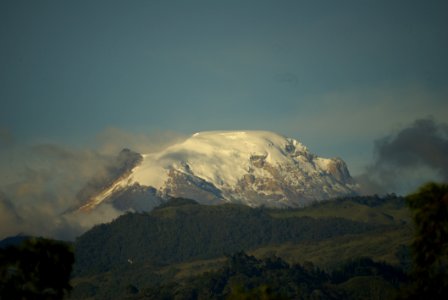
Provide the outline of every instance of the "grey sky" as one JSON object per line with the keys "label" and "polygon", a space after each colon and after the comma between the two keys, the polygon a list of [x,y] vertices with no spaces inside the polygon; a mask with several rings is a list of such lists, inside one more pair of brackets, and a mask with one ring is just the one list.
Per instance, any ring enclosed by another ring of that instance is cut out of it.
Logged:
{"label": "grey sky", "polygon": [[353,172],[360,172],[367,160],[371,158],[374,140],[406,126],[418,118],[431,116],[440,121],[448,120],[448,1],[331,1],[30,1],[2,0],[0,6],[0,132],[9,132],[16,140],[28,142],[51,141],[72,144],[87,144],[103,132],[112,128],[138,134],[156,131],[171,131],[187,134],[204,130],[259,129],[270,130],[299,139],[318,155],[343,157]]}

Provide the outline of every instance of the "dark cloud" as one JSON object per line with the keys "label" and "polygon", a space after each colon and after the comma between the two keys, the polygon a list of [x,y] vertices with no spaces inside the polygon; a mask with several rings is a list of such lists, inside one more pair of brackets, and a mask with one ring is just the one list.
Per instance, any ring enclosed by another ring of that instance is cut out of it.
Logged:
{"label": "dark cloud", "polygon": [[431,180],[448,181],[448,125],[444,123],[439,123],[430,118],[417,120],[408,127],[403,129],[397,133],[376,141],[374,151],[375,154],[374,161],[358,179],[364,193],[372,193],[409,192],[416,188],[418,185]]}
{"label": "dark cloud", "polygon": [[411,127],[405,129],[398,133],[396,137],[388,137],[377,142],[376,149],[378,155],[376,164],[380,166],[386,164],[390,164],[398,167],[417,166],[423,164],[428,166],[436,170],[442,175],[445,180],[448,179],[448,128],[447,124],[439,124],[431,119],[421,119],[416,121]]}

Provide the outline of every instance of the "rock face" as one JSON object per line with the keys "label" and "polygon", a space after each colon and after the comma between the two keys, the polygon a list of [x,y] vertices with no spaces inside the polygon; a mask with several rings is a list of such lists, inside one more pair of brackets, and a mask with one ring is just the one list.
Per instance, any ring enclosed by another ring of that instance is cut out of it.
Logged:
{"label": "rock face", "polygon": [[355,194],[355,186],[345,163],[339,159],[322,158],[310,153],[306,147],[296,140],[266,131],[214,131],[196,133],[183,142],[169,147],[159,153],[125,155],[132,161],[122,160],[123,166],[121,175],[116,177],[90,198],[81,209],[89,210],[106,201],[110,201],[121,209],[136,208],[136,203],[148,210],[170,197],[192,198],[203,204],[216,204],[230,202],[243,203],[251,206],[294,207],[307,205],[311,202],[342,196]]}

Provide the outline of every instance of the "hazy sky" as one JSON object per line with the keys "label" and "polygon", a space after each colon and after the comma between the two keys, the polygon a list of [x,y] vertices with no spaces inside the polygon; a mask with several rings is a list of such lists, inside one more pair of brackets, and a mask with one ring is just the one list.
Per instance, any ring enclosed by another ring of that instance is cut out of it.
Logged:
{"label": "hazy sky", "polygon": [[104,132],[113,128],[136,134],[168,131],[188,134],[205,130],[259,129],[274,131],[298,139],[320,156],[342,156],[354,173],[359,173],[372,155],[374,141],[407,126],[417,119],[431,116],[442,123],[448,119],[448,1],[370,1],[366,0],[346,1],[228,1],[93,1],[39,1],[1,0],[0,8],[0,137],[12,136],[15,141],[36,143],[45,142],[87,145]]}

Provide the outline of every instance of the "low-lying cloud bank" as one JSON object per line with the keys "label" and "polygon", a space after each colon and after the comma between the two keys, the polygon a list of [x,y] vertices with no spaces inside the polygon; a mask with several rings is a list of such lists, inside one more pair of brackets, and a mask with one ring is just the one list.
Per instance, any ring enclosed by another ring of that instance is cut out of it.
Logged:
{"label": "low-lying cloud bank", "polygon": [[448,124],[444,123],[440,123],[430,118],[416,120],[413,124],[396,133],[376,141],[374,149],[374,161],[366,168],[366,172],[357,178],[358,181],[364,194],[376,194],[394,193],[405,194],[411,192],[418,186],[428,181],[448,181]]}
{"label": "low-lying cloud bank", "polygon": [[96,141],[95,150],[77,148],[53,144],[44,144],[28,146],[15,144],[12,136],[5,129],[0,136],[0,238],[21,233],[46,236],[69,240],[73,239],[81,233],[96,224],[112,220],[122,213],[110,205],[103,205],[94,211],[86,213],[72,213],[73,208],[79,207],[85,200],[80,192],[90,183],[96,181],[101,182],[101,178],[109,178],[111,174],[117,167],[117,155],[124,145],[130,145],[137,151],[144,153],[154,151],[180,140],[182,136],[171,133],[161,132],[147,135],[139,134],[134,135],[118,129],[110,129],[100,134]]}

